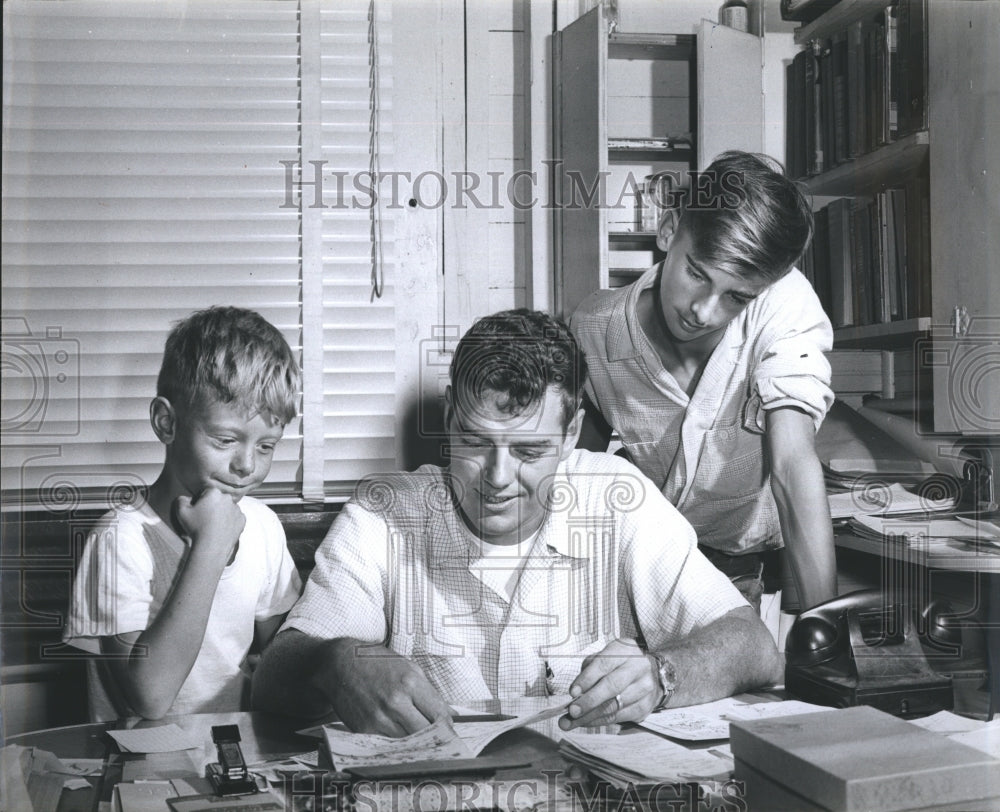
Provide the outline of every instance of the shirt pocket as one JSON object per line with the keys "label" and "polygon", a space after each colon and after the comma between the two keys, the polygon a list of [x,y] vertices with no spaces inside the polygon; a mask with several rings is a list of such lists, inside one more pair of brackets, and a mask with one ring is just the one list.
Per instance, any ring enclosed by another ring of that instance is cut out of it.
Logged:
{"label": "shirt pocket", "polygon": [[764,436],[747,431],[737,422],[707,429],[704,436],[702,447],[690,494],[692,498],[707,498],[742,501],[746,498],[758,493],[766,485],[766,474]]}

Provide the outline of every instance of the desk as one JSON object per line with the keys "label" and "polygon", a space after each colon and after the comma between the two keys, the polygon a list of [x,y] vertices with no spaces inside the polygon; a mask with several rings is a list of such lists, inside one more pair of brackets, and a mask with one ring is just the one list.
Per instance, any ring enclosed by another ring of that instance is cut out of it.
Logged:
{"label": "desk", "polygon": [[[166,719],[156,722],[139,722],[140,726],[153,726],[173,722],[199,739],[210,742],[212,725],[235,724],[241,729],[241,745],[248,764],[263,760],[273,760],[317,749],[317,739],[296,734],[294,730],[303,728],[304,722],[256,712],[194,715]],[[520,728],[504,734],[486,748],[481,755],[512,756],[529,763],[531,767],[496,775],[515,782],[535,778],[546,782],[545,773],[558,771],[562,781],[581,781],[583,773],[563,757],[558,749],[557,719],[550,719],[528,728]],[[47,750],[62,758],[104,758],[115,749],[106,732],[118,726],[111,723],[81,725],[40,731],[10,738],[7,743]],[[57,812],[93,812],[100,797],[110,797],[110,787],[102,787],[95,778],[93,790],[63,791]],[[678,812],[699,807],[689,786],[679,786],[673,801],[664,792],[662,798],[671,803],[669,808]],[[526,699],[503,703],[502,711],[518,715],[539,708],[538,700]],[[606,804],[582,802],[573,809],[616,809],[617,802]],[[628,735],[632,727],[605,726],[592,732],[618,732]],[[488,712],[500,711],[499,703],[476,703],[476,709]]]}

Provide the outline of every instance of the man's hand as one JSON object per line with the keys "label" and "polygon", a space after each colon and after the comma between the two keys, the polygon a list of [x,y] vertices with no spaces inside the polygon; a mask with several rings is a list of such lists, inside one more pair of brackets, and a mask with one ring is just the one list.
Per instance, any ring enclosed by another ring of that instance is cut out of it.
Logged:
{"label": "man's hand", "polygon": [[585,659],[580,673],[569,688],[574,700],[565,716],[561,717],[559,723],[563,731],[581,727],[643,720],[659,702],[661,692],[654,659],[642,651],[634,639],[618,639],[610,643],[601,651]]}
{"label": "man's hand", "polygon": [[211,554],[212,560],[221,560],[224,566],[231,558],[246,522],[246,518],[231,495],[210,486],[192,499],[186,495],[177,496],[173,506],[175,518],[184,534],[190,537],[193,550],[198,550],[199,555]]}
{"label": "man's hand", "polygon": [[450,708],[426,677],[421,669],[404,657],[383,646],[344,638],[331,644],[326,668],[320,671],[334,677],[334,684],[328,684],[320,688],[328,695],[339,718],[353,731],[400,737],[419,731],[443,716],[450,716]]}

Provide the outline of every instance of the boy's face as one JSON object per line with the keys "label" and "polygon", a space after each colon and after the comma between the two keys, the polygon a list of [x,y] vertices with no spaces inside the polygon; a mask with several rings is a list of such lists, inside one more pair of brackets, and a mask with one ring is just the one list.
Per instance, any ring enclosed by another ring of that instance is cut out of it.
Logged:
{"label": "boy's face", "polygon": [[704,339],[722,330],[768,287],[770,282],[762,278],[749,280],[700,262],[694,255],[690,235],[682,228],[673,235],[661,274],[659,289],[659,306],[669,333],[680,344]]}
{"label": "boy's face", "polygon": [[260,485],[269,472],[275,446],[283,435],[283,426],[272,423],[260,414],[249,417],[238,405],[221,403],[206,397],[202,402],[190,408],[176,412],[176,429],[173,440],[168,444],[167,463],[175,479],[192,497],[211,486],[231,495],[236,501]]}
{"label": "boy's face", "polygon": [[462,406],[463,397],[448,390],[446,418],[451,448],[450,469],[459,506],[468,526],[481,540],[498,545],[515,544],[535,533],[545,518],[554,475],[560,462],[573,451],[580,426],[579,415],[568,429],[564,429],[561,396],[555,388],[550,387],[539,405],[519,415],[508,415],[497,407],[497,399],[505,396],[490,392],[480,401]]}

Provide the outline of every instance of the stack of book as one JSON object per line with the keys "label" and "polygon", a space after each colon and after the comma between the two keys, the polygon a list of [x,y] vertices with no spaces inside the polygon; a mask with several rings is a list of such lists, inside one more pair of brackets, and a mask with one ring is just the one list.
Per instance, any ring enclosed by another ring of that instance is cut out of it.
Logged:
{"label": "stack of book", "polygon": [[814,238],[802,260],[802,270],[812,283],[834,327],[877,324],[926,316],[930,311],[929,233],[929,185],[926,173],[918,173],[902,187],[884,189],[873,195],[837,199],[815,213]]}
{"label": "stack of book", "polygon": [[786,69],[787,114],[786,159],[789,177],[800,178],[818,174],[926,127],[927,104],[927,0],[898,0],[869,16],[853,22],[831,36],[811,40]]}

